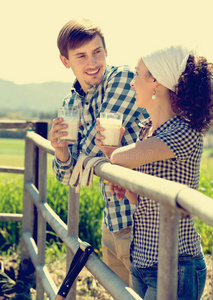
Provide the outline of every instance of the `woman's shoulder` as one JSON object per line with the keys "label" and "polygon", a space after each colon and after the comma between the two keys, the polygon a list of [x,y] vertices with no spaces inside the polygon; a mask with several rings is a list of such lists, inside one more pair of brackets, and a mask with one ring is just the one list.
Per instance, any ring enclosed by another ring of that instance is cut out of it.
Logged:
{"label": "woman's shoulder", "polygon": [[159,132],[157,133],[167,133],[181,135],[179,134],[190,136],[194,136],[199,137],[197,136],[202,136],[202,133],[194,129],[190,126],[190,122],[188,122],[180,117],[176,115],[160,126],[157,131]]}
{"label": "woman's shoulder", "polygon": [[187,158],[193,150],[198,149],[196,150],[201,151],[203,147],[203,137],[202,133],[195,130],[195,129],[191,128],[190,124],[186,121],[177,116],[176,116],[164,124],[165,126],[158,131],[156,137],[162,141],[172,150],[175,155],[176,158]]}

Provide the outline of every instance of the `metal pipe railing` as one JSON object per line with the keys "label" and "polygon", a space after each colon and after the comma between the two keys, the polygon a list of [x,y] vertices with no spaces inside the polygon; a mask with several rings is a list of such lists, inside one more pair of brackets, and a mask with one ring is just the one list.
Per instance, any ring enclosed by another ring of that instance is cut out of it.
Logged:
{"label": "metal pipe railing", "polygon": [[[209,225],[213,226],[213,199],[184,185],[141,173],[108,163],[102,162],[97,165],[94,169],[94,173],[98,176],[115,183],[137,193],[145,196],[159,202],[161,206],[160,229],[158,281],[158,299],[169,300],[176,299],[177,287],[177,270],[178,228],[178,214],[180,211],[183,215],[194,214]],[[28,197],[32,198],[39,211],[39,214],[48,222],[58,235],[74,253],[78,250],[80,240],[69,231],[69,236],[67,227],[52,210],[45,201],[39,201],[39,197],[43,197],[38,191],[32,183],[32,168],[25,170],[25,202]],[[139,299],[132,290],[127,288],[123,282],[93,253],[87,262],[86,266],[89,270],[111,294],[116,299]],[[31,148],[26,151],[31,152],[33,143],[42,151],[54,155],[54,149],[50,146],[50,142],[42,138],[33,132],[27,132],[26,137],[27,145]],[[30,223],[28,219],[23,228],[23,232],[24,240],[26,240],[26,232],[31,232]],[[48,282],[47,289],[49,294],[54,295],[54,291],[50,290],[50,285]],[[44,266],[41,262],[40,269],[36,264],[35,266],[39,273]],[[69,199],[71,207],[75,199]],[[44,271],[39,277],[44,276]],[[25,219],[26,210],[23,214]],[[37,257],[34,262],[37,264]]]}
{"label": "metal pipe railing", "polygon": [[[91,273],[96,277],[103,286],[115,299],[130,300],[141,299],[134,291],[127,287],[125,283],[116,275],[93,253],[90,255],[89,259],[86,264],[86,266]],[[35,205],[37,206],[39,212],[42,216],[50,225],[57,234],[70,249],[75,253],[79,247],[81,240],[76,236],[72,235],[68,236],[67,233],[67,226],[51,208],[48,204],[43,202],[39,202],[39,193],[35,186],[31,182],[26,183],[26,188]],[[45,289],[49,294],[50,299],[54,299],[55,295],[52,289],[50,293],[50,288],[48,288],[48,291]],[[33,261],[37,262],[36,256]],[[33,249],[31,252],[35,252]]]}
{"label": "metal pipe railing", "polygon": [[[179,217],[177,212],[174,208],[164,203],[160,203],[160,221],[159,244],[158,271],[157,284],[157,299],[177,299],[177,279],[178,257],[178,249]],[[168,280],[169,276],[173,276],[172,280]]]}

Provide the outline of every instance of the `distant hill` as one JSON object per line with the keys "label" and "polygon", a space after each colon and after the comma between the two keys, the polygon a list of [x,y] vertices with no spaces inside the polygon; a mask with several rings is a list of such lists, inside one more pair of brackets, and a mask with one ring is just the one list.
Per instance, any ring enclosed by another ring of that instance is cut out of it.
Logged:
{"label": "distant hill", "polygon": [[29,111],[46,113],[47,112],[51,113],[61,106],[63,98],[69,93],[72,85],[72,83],[54,82],[49,82],[38,84],[37,83],[29,84],[18,85],[12,82],[0,79],[0,108],[1,112],[9,112],[20,111],[25,112]]}

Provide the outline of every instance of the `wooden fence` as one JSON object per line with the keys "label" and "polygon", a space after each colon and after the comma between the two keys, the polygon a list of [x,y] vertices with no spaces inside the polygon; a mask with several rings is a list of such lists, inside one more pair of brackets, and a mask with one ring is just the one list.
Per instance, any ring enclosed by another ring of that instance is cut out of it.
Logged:
{"label": "wooden fence", "polygon": [[[9,167],[7,170],[0,168],[0,171],[13,171],[24,173],[24,183],[23,216],[14,216],[8,215],[8,219],[18,220],[22,219],[22,259],[30,257],[36,270],[37,300],[43,300],[45,291],[50,299],[53,300],[57,293],[57,289],[45,265],[46,225],[47,221],[50,225],[67,246],[67,270],[74,253],[77,251],[81,241],[78,237],[78,228],[79,194],[76,193],[75,189],[69,188],[68,221],[66,225],[50,207],[47,202],[47,153],[54,155],[54,150],[47,139],[36,132],[27,130],[25,142],[25,169],[18,171]],[[191,189],[184,185],[148,175],[144,174],[105,162],[101,162],[94,169],[95,175],[115,183],[137,193],[153,199],[160,203],[161,208],[160,223],[160,228],[158,282],[158,288],[157,297],[161,300],[170,300],[177,299],[177,273],[178,251],[178,233],[179,213],[192,214],[198,217],[206,223],[213,226],[213,199],[195,190]],[[127,287],[121,279],[117,276],[92,252],[86,264],[87,269],[93,274],[107,291],[111,294],[114,299],[122,300],[141,299],[134,291]],[[33,206],[37,206],[37,237],[33,237],[34,228],[32,219],[35,217]],[[38,160],[38,182],[36,187],[35,180],[35,156],[37,152]],[[66,299],[76,299],[76,286],[74,284]],[[0,214],[0,219],[6,219],[6,215]],[[25,124],[26,128],[30,124]]]}

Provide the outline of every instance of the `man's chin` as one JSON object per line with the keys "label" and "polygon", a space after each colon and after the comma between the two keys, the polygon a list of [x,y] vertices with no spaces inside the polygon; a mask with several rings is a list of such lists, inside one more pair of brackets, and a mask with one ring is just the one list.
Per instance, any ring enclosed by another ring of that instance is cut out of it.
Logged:
{"label": "man's chin", "polygon": [[85,83],[89,86],[99,85],[103,80],[103,76],[102,78],[96,78],[89,81],[85,81]]}

